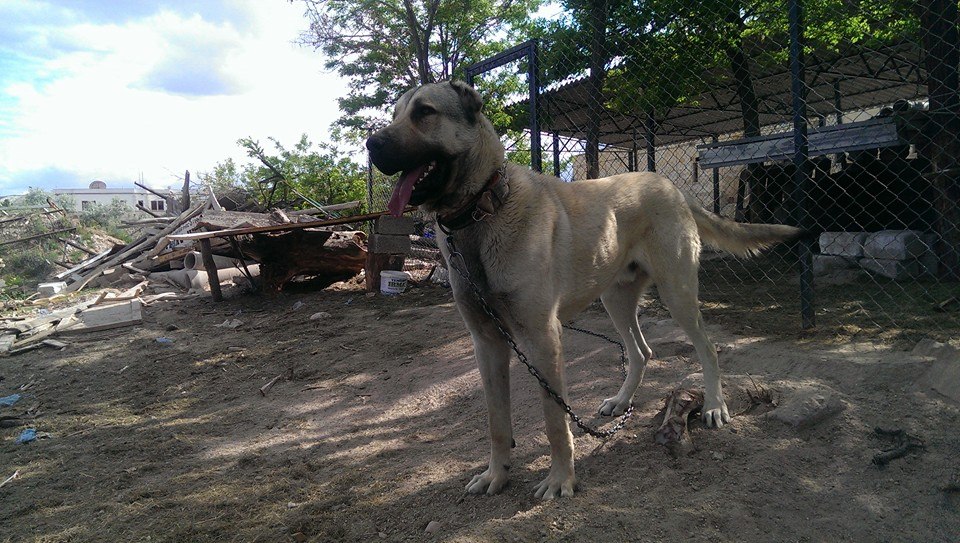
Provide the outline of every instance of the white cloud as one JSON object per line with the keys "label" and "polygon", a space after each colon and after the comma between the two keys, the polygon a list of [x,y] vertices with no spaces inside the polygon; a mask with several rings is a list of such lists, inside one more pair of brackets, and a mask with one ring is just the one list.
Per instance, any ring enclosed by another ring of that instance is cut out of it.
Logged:
{"label": "white cloud", "polygon": [[129,184],[142,174],[146,182],[159,187],[170,184],[186,169],[203,172],[227,157],[246,160],[235,140],[247,136],[263,140],[271,136],[291,145],[305,132],[314,140],[327,140],[329,124],[339,116],[335,98],[346,94],[346,87],[335,74],[322,73],[323,60],[320,54],[292,43],[307,23],[298,4],[249,0],[230,4],[243,18],[213,20],[188,12],[163,10],[111,22],[81,21],[58,15],[56,25],[41,26],[29,49],[16,51],[25,73],[1,79],[0,114],[0,193],[51,182],[63,186],[85,186],[95,177],[113,184]]}

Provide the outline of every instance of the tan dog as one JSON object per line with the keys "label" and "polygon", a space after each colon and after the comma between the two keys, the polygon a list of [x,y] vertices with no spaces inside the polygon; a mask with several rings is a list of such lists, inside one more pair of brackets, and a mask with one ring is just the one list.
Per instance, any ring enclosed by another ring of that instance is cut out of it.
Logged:
{"label": "tan dog", "polygon": [[[567,183],[514,164],[504,164],[504,147],[489,121],[481,114],[482,100],[473,89],[459,82],[423,85],[404,94],[397,103],[392,122],[366,141],[373,163],[387,175],[402,172],[388,208],[397,215],[410,203],[435,214],[441,227],[451,230],[465,267],[524,352],[548,382],[566,397],[560,327],[599,296],[624,342],[630,359],[628,374],[617,395],[603,401],[598,410],[604,415],[622,414],[631,403],[652,352],[642,336],[637,319],[638,299],[652,282],[674,319],[690,337],[703,368],[705,384],[704,423],[718,428],[730,419],[722,394],[716,350],[708,338],[698,306],[698,268],[702,241],[742,257],[800,233],[790,226],[738,224],[705,211],[681,193],[668,179],[653,173],[629,173],[596,180]],[[507,483],[512,439],[509,376],[511,351],[500,331],[478,304],[467,282],[451,269],[453,294],[473,341],[488,408],[491,448],[489,467],[470,481],[466,488],[471,493],[497,494]],[[549,475],[536,487],[536,497],[572,496],[575,485],[572,436],[564,410],[544,392],[540,391],[552,457]],[[439,246],[449,263],[452,257],[444,235],[438,233]]]}

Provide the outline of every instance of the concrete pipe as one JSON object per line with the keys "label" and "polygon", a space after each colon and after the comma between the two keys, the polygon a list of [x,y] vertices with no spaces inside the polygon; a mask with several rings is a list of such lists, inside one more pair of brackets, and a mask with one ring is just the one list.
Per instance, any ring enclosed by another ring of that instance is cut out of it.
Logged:
{"label": "concrete pipe", "polygon": [[[195,251],[188,254],[184,257],[184,269],[201,270],[205,270],[200,252]],[[235,267],[239,265],[239,260],[227,257],[217,255],[213,255],[214,262],[217,268],[218,269],[222,269]]]}

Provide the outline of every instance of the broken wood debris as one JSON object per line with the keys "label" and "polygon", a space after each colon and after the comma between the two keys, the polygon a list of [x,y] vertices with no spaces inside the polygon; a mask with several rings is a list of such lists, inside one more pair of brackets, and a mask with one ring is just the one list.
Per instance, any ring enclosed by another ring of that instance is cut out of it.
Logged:
{"label": "broken wood debris", "polygon": [[691,415],[701,410],[704,403],[704,395],[702,391],[693,389],[677,388],[670,393],[664,400],[664,406],[658,416],[662,415],[663,420],[655,436],[656,442],[667,447],[670,454],[676,457],[689,452],[692,444],[688,433],[688,420]]}
{"label": "broken wood debris", "polygon": [[896,440],[896,444],[893,448],[886,449],[875,455],[871,462],[879,467],[883,467],[891,461],[906,456],[911,450],[921,450],[925,449],[925,444],[921,438],[907,434],[903,429],[893,429],[893,430],[876,427],[873,432],[878,436],[892,438]]}

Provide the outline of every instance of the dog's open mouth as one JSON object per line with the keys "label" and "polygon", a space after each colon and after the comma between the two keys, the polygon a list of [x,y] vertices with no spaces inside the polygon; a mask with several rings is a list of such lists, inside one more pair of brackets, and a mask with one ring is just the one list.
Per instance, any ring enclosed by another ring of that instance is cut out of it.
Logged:
{"label": "dog's open mouth", "polygon": [[388,209],[391,215],[399,217],[410,202],[414,190],[419,183],[425,179],[433,172],[436,165],[436,161],[432,161],[410,170],[402,172],[388,204]]}

